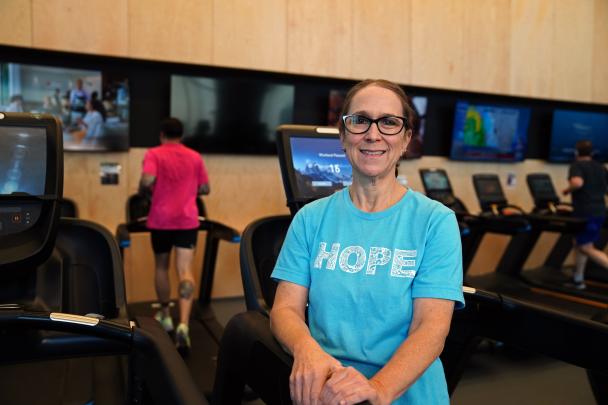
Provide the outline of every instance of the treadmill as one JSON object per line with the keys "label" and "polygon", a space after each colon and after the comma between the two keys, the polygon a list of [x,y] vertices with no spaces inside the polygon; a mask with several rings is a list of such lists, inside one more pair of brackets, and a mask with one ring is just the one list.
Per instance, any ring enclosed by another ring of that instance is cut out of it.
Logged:
{"label": "treadmill", "polygon": [[[571,215],[572,211],[572,204],[560,201],[549,174],[545,173],[534,173],[527,176],[527,182],[529,190],[533,198],[535,206],[533,212],[543,213],[548,212],[558,212],[565,215]],[[564,268],[564,262],[572,249],[574,241],[572,235],[562,235],[555,245],[545,263],[545,267],[550,267],[558,269]],[[600,267],[591,260],[586,264],[585,276],[588,286],[597,287],[608,292],[608,270]],[[608,244],[608,218],[604,223],[600,235],[600,239],[594,243],[597,249],[604,250]],[[569,270],[574,266],[569,266]]]}
{"label": "treadmill", "polygon": [[455,196],[447,173],[444,169],[436,168],[426,168],[419,170],[425,193],[428,197],[442,203],[455,212],[458,222],[465,225],[468,229],[468,234],[466,238],[462,238],[463,260],[463,273],[466,275],[474,256],[482,241],[485,234],[490,233],[508,235],[512,236],[521,233],[529,232],[530,228],[528,221],[525,218],[517,216],[478,216],[470,213],[463,202]]}
{"label": "treadmill", "polygon": [[126,308],[123,271],[116,240],[105,228],[92,222],[73,218],[60,218],[63,187],[63,164],[62,129],[58,120],[50,114],[0,113],[0,345],[5,349],[0,352],[0,402],[13,404],[77,403],[200,404],[207,403],[197,390],[181,358],[160,326],[150,319],[131,317]]}
{"label": "treadmill", "polygon": [[531,232],[514,235],[503,253],[496,268],[493,272],[474,276],[467,276],[464,281],[466,285],[503,294],[515,299],[526,301],[552,310],[556,310],[571,315],[589,319],[597,315],[598,311],[608,309],[608,304],[600,301],[582,298],[569,294],[562,293],[545,287],[531,284],[522,277],[522,268],[528,256],[532,250],[542,231],[561,231],[566,227],[576,228],[585,225],[578,220],[565,218],[548,218],[535,214],[527,214],[518,207],[508,204],[505,197],[497,175],[493,174],[478,174],[473,176],[473,181],[482,211],[481,216],[496,217],[512,216],[526,218],[531,224]]}
{"label": "treadmill", "polygon": [[[240,234],[236,230],[216,221],[211,220],[204,216],[206,212],[205,207],[201,199],[197,197],[197,205],[199,213],[199,231],[206,231],[206,236],[198,296],[193,302],[189,327],[192,346],[184,360],[201,393],[207,398],[211,397],[215,375],[216,361],[220,341],[223,331],[223,327],[217,320],[211,306],[211,295],[214,278],[217,256],[220,242],[240,243]],[[149,208],[149,200],[138,195],[133,195],[128,200],[126,206],[127,223],[118,225],[116,233],[122,251],[130,246],[130,234],[150,232],[146,225],[146,221]],[[153,317],[158,308],[157,301],[130,303],[128,308],[131,313],[142,316]],[[174,319],[179,318],[178,302],[172,301],[171,306],[171,315]]]}
{"label": "treadmill", "polygon": [[[526,260],[532,252],[542,232],[556,232],[563,236],[571,239],[573,235],[584,229],[586,223],[584,219],[573,217],[557,205],[551,204],[549,209],[527,214],[524,215],[532,224],[531,232],[516,239],[515,243],[509,245],[496,271],[512,275],[521,279],[532,286],[555,292],[564,298],[574,301],[578,299],[582,302],[596,302],[608,304],[608,286],[602,288],[599,284],[591,285],[585,290],[578,290],[569,285],[570,279],[561,270],[561,265],[555,266],[556,258],[552,256],[560,249],[561,241],[557,242],[558,249],[553,249],[548,258],[549,265],[545,264],[537,269],[523,269]],[[491,174],[481,174],[474,178],[474,182],[478,185],[480,205],[487,210],[488,201],[499,206],[510,206],[506,201],[497,175]],[[484,187],[491,187],[497,191],[492,197],[483,194]],[[563,257],[563,250],[560,251],[559,255]]]}

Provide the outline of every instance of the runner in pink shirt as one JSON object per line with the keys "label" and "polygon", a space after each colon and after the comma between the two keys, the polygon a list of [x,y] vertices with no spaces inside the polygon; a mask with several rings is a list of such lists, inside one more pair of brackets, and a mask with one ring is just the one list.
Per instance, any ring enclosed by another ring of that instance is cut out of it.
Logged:
{"label": "runner in pink shirt", "polygon": [[155,317],[169,333],[173,328],[173,322],[169,312],[170,284],[168,272],[170,251],[174,245],[176,252],[176,264],[179,280],[179,296],[180,322],[176,330],[176,344],[181,353],[187,353],[191,345],[188,324],[192,305],[194,289],[194,279],[191,267],[197,239],[199,223],[196,199],[201,194],[206,195],[210,192],[207,172],[201,155],[181,144],[181,137],[183,133],[183,127],[180,121],[174,118],[168,118],[161,122],[160,146],[149,149],[144,158],[140,189],[140,193],[152,193],[151,208],[148,216],[147,225],[151,232],[152,247],[155,254],[155,284],[157,295],[162,307]]}

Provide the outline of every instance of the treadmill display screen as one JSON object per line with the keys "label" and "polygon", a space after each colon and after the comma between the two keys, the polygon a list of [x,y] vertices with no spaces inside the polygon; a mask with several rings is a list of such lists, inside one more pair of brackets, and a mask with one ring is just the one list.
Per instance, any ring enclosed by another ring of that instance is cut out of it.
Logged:
{"label": "treadmill display screen", "polygon": [[17,193],[25,193],[35,196],[45,195],[46,165],[46,132],[44,128],[33,127],[1,126],[0,131],[0,195],[9,195]]}
{"label": "treadmill display screen", "polygon": [[293,169],[299,198],[318,198],[329,195],[338,190],[352,183],[352,169],[338,138],[302,137],[290,137],[290,143]]}
{"label": "treadmill display screen", "polygon": [[425,189],[429,191],[449,191],[450,187],[449,186],[448,179],[444,172],[436,171],[425,171],[422,176],[424,183]]}
{"label": "treadmill display screen", "polygon": [[535,199],[548,200],[552,200],[558,198],[552,183],[550,179],[545,177],[546,178],[534,178],[530,179],[530,189]]}
{"label": "treadmill display screen", "polygon": [[480,199],[483,199],[485,201],[493,201],[505,199],[499,182],[494,179],[478,179],[477,182],[479,193]]}

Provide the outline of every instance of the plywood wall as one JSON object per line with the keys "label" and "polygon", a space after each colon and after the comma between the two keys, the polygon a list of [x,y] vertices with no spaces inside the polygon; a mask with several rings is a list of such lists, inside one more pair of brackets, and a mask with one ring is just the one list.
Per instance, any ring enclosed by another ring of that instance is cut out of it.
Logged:
{"label": "plywood wall", "polygon": [[0,16],[0,44],[138,58],[349,78],[385,77],[405,84],[587,102],[608,102],[608,70],[606,66],[608,51],[608,2],[604,0],[384,0],[371,8],[366,0],[258,0],[74,0],[3,0]]}

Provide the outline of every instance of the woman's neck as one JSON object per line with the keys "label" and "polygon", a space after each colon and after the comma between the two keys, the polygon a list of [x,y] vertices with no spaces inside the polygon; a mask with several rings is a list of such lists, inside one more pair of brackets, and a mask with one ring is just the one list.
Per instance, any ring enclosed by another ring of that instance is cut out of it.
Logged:
{"label": "woman's neck", "polygon": [[397,203],[408,190],[403,186],[397,182],[396,178],[391,177],[381,180],[377,178],[371,179],[363,184],[357,181],[353,182],[349,189],[349,195],[354,205],[359,209],[365,212],[376,212],[385,210]]}

